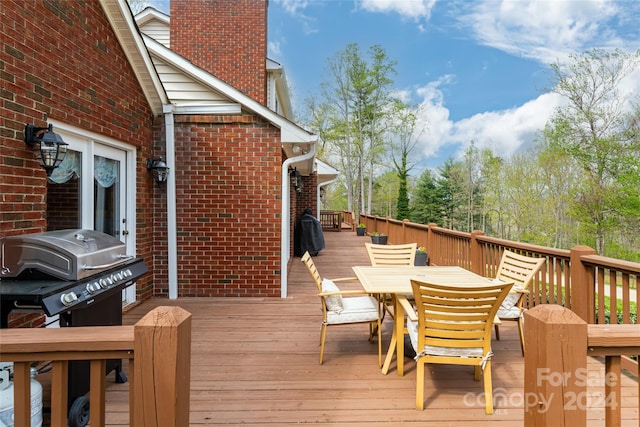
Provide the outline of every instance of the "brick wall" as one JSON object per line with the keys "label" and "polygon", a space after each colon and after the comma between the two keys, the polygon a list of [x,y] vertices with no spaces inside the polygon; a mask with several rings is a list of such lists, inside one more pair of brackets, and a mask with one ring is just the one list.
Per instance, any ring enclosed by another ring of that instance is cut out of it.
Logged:
{"label": "brick wall", "polygon": [[266,106],[267,11],[268,0],[170,0],[170,48],[199,66]]}
{"label": "brick wall", "polygon": [[25,122],[45,127],[48,117],[145,148],[144,144],[150,145],[152,116],[146,100],[98,2],[52,2],[13,0],[2,0],[0,82],[0,132],[3,148],[0,154],[0,196],[1,200],[0,235],[46,231],[46,174],[34,159],[33,152],[23,141]]}
{"label": "brick wall", "polygon": [[[254,115],[222,116],[194,116],[176,115],[175,119],[176,139],[176,166],[178,270],[178,297],[243,296],[280,296],[280,232],[281,196],[280,176],[282,157],[279,130]],[[154,292],[165,296],[169,285],[158,270]],[[156,257],[162,257],[163,251],[156,250]]]}
{"label": "brick wall", "polygon": [[[0,24],[0,236],[40,232],[47,230],[47,195],[48,189],[45,172],[34,159],[33,153],[23,140],[25,122],[43,127],[51,119],[104,135],[138,147],[137,218],[138,254],[145,258],[151,253],[153,212],[150,208],[151,181],[142,161],[150,154],[153,117],[143,92],[98,2],[2,0],[2,17]],[[143,284],[150,279],[146,277],[138,283]]]}

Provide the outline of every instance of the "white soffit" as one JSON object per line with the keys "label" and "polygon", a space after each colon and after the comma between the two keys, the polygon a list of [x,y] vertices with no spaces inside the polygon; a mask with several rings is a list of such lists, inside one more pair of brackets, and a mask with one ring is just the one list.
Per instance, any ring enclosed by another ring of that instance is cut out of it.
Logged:
{"label": "white soffit", "polygon": [[317,174],[318,180],[318,184],[322,184],[322,183],[330,181],[334,179],[339,175],[339,171],[331,166],[316,158],[315,163]]}

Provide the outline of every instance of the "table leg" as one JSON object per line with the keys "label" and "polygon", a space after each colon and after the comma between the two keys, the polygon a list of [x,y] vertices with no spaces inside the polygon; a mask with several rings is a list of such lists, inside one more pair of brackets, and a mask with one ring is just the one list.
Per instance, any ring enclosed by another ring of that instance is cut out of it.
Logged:
{"label": "table leg", "polygon": [[397,369],[398,375],[403,376],[404,374],[404,320],[405,316],[404,310],[402,306],[399,302],[395,295],[393,296],[394,303],[394,326],[396,338],[396,353]]}
{"label": "table leg", "polygon": [[382,374],[386,375],[388,372],[396,347],[396,341],[397,341],[396,337],[395,320],[394,323],[394,327],[392,332],[391,341],[389,345],[388,351],[382,368]]}

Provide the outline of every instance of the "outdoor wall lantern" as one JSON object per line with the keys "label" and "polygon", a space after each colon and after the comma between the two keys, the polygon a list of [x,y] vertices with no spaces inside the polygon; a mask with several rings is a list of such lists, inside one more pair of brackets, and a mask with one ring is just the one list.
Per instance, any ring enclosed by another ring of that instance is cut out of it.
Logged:
{"label": "outdoor wall lantern", "polygon": [[53,132],[53,125],[49,123],[48,127],[37,127],[31,124],[25,124],[24,137],[25,143],[33,149],[35,159],[39,161],[42,167],[45,169],[47,176],[51,176],[52,171],[59,166],[65,158],[68,144],[64,142],[60,135]]}
{"label": "outdoor wall lantern", "polygon": [[166,181],[169,173],[169,169],[166,164],[161,157],[160,158],[154,159],[148,158],[146,165],[147,169],[151,171],[153,176],[154,180],[160,185]]}
{"label": "outdoor wall lantern", "polygon": [[297,168],[293,168],[295,169],[291,172],[291,177],[292,183],[297,193],[301,193],[302,192],[303,184],[302,175],[297,170]]}

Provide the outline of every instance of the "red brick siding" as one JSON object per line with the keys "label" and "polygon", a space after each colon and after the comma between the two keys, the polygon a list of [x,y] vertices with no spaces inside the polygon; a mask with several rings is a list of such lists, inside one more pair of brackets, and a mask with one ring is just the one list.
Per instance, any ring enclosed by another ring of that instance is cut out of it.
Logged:
{"label": "red brick siding", "polygon": [[[253,115],[225,116],[185,116],[175,115],[176,143],[176,174],[178,269],[178,297],[245,296],[280,296],[280,289],[281,147],[279,130]],[[155,294],[165,294],[169,291],[166,277],[158,271],[155,278]],[[159,269],[165,261],[165,251],[155,250],[155,267]]]}
{"label": "red brick siding", "polygon": [[15,310],[10,313],[8,317],[8,328],[27,328],[40,327],[44,326],[45,322],[45,314],[38,312],[26,312],[19,310]]}
{"label": "red brick siding", "polygon": [[170,0],[170,43],[171,49],[188,59],[198,66],[231,85],[264,105],[266,100],[267,14],[268,0]]}
{"label": "red brick siding", "polygon": [[[137,217],[138,255],[146,258],[151,253],[153,213],[150,202],[151,183],[143,162],[151,150],[153,116],[147,101],[119,43],[98,1],[42,1],[2,0],[2,18],[0,22],[0,133],[1,140],[0,161],[0,236],[45,231],[47,227],[47,188],[45,171],[36,163],[32,152],[23,140],[24,123],[32,123],[37,126],[45,126],[48,118],[104,135],[138,147]],[[145,278],[139,284],[151,279]]]}

